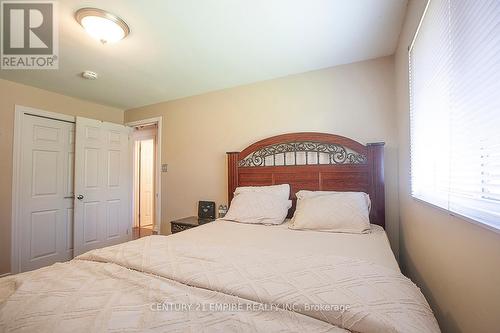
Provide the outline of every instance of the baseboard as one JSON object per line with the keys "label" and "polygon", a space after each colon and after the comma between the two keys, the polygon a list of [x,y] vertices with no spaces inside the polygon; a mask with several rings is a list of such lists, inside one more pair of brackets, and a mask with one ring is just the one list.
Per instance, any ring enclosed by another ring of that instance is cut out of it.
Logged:
{"label": "baseboard", "polygon": [[0,274],[0,278],[11,275],[11,273],[9,272],[7,273]]}

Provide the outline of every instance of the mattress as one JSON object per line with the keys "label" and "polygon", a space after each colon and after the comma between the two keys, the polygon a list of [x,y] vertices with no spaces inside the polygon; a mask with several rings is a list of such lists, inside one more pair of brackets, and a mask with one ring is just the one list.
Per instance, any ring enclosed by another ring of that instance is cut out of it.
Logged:
{"label": "mattress", "polygon": [[304,230],[295,230],[287,229],[291,220],[287,219],[282,225],[275,225],[246,224],[220,220],[178,233],[171,236],[183,241],[189,242],[194,240],[208,244],[217,244],[232,248],[246,248],[249,252],[253,249],[266,249],[270,251],[294,254],[331,255],[335,255],[360,259],[377,264],[399,271],[399,267],[390,246],[385,230],[380,226],[371,224],[372,233],[364,234],[334,233]]}
{"label": "mattress", "polygon": [[286,225],[276,226],[263,226],[217,221],[170,236],[151,236],[109,247],[88,252],[67,263],[60,263],[37,270],[0,279],[0,331],[21,332],[310,332],[439,332],[439,327],[429,306],[418,288],[400,273],[382,229],[375,227],[372,233],[364,235],[352,235],[289,230]]}

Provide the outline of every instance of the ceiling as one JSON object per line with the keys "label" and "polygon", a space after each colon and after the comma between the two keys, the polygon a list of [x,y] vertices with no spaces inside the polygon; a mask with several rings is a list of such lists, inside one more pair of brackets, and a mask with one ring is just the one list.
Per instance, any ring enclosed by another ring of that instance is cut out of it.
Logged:
{"label": "ceiling", "polygon": [[[59,70],[0,70],[0,78],[14,81],[104,104],[126,109],[240,85],[393,54],[395,50],[406,7],[407,0],[171,0],[109,0],[103,1],[65,0],[59,2]],[[125,20],[131,29],[131,35],[118,43],[104,45],[90,37],[74,19],[74,12],[81,7],[97,7],[112,12]],[[99,80],[93,81],[81,79],[80,72],[91,69],[99,74]]]}

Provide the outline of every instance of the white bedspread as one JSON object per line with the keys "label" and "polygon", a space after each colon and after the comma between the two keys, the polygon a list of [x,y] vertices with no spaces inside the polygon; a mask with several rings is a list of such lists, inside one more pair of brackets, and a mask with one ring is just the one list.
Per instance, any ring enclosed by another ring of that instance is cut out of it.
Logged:
{"label": "white bedspread", "polygon": [[372,232],[367,234],[332,233],[328,232],[293,230],[288,229],[289,220],[281,225],[271,226],[237,223],[226,221],[218,220],[212,223],[171,235],[180,240],[190,242],[194,240],[207,244],[237,248],[245,248],[251,251],[255,249],[263,249],[275,252],[285,252],[289,255],[302,254],[308,253],[321,256],[327,254],[356,258],[381,265],[399,271],[399,267],[391,250],[387,236],[383,228],[377,225],[371,225]]}
{"label": "white bedspread", "polygon": [[[396,269],[355,256],[339,256],[328,251],[320,255],[310,246],[305,246],[298,238],[288,242],[289,251],[283,250],[287,240],[275,239],[272,247],[254,247],[253,240],[263,246],[268,240],[255,240],[246,225],[216,223],[169,236],[153,236],[115,246],[89,252],[68,263],[58,264],[40,270],[0,279],[0,331],[74,332],[107,331],[185,331],[328,332],[440,332],[431,310],[417,287]],[[318,238],[307,232],[297,232],[278,227],[273,231],[260,228],[256,233],[268,233]],[[252,240],[235,248],[234,243],[243,238]],[[245,237],[231,237],[236,230],[246,233]],[[191,310],[171,308],[177,305],[191,306]]]}

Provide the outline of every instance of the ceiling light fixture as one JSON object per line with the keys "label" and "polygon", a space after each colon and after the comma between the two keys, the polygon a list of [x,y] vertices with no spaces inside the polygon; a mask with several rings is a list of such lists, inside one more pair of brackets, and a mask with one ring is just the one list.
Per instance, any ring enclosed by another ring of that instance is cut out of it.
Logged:
{"label": "ceiling light fixture", "polygon": [[75,14],[75,18],[80,25],[94,38],[100,40],[103,44],[116,42],[126,37],[131,32],[128,26],[122,19],[115,15],[103,10],[95,8],[80,8]]}

